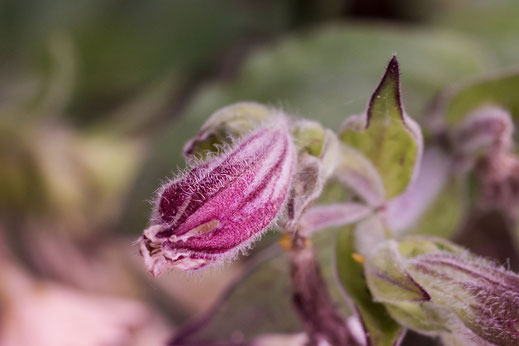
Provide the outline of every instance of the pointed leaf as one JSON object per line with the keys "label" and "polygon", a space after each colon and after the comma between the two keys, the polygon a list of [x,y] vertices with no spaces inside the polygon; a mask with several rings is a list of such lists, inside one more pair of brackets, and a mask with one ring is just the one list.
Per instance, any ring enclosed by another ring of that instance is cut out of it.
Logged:
{"label": "pointed leaf", "polygon": [[393,56],[380,83],[371,98],[365,115],[351,117],[346,120],[340,137],[343,142],[357,149],[369,158],[381,174],[385,189],[387,198],[395,197],[404,191],[415,175],[416,167],[422,153],[422,136],[419,126],[410,118],[406,115],[402,105],[400,93],[399,68],[397,60]]}

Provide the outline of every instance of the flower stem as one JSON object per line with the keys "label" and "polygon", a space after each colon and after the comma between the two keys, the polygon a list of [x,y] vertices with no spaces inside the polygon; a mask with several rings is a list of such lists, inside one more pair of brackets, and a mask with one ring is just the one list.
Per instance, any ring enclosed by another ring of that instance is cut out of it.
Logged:
{"label": "flower stem", "polygon": [[351,333],[343,316],[339,313],[330,296],[325,282],[322,276],[320,268],[313,248],[309,239],[301,236],[296,233],[292,241],[292,245],[290,250],[291,278],[293,286],[293,303],[304,325],[309,341],[309,345],[318,345],[320,339],[325,339],[330,345],[358,345]]}

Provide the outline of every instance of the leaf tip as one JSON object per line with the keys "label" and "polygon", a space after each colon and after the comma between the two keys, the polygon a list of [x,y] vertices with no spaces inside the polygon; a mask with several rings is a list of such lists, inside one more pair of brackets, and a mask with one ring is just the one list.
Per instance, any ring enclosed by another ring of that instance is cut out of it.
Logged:
{"label": "leaf tip", "polygon": [[387,66],[385,75],[394,80],[399,81],[400,73],[399,64],[395,54],[393,54],[392,58],[389,62]]}
{"label": "leaf tip", "polygon": [[400,91],[400,70],[398,61],[394,53],[387,66],[384,74],[373,94],[368,105],[367,116],[367,123],[366,128],[370,127],[369,126],[373,111],[373,110],[380,98],[388,98],[388,90],[391,101],[397,108],[403,120],[403,109]]}

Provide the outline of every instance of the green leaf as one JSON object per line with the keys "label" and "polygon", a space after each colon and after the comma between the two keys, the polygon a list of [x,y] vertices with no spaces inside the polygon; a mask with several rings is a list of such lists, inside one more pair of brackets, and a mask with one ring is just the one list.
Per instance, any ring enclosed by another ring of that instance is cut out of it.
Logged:
{"label": "green leaf", "polygon": [[422,150],[422,136],[418,125],[406,115],[403,109],[400,94],[399,69],[397,60],[393,56],[380,83],[371,98],[366,114],[348,118],[343,125],[343,130],[340,137],[343,142],[355,148],[369,158],[381,175],[386,192],[386,198],[391,198],[400,194],[405,190],[415,173],[415,168],[420,158]]}
{"label": "green leaf", "polygon": [[368,289],[364,274],[364,270],[363,265],[354,259],[355,249],[355,235],[353,230],[353,226],[349,226],[338,234],[336,246],[336,266],[337,276],[339,283],[351,299],[367,332],[367,338],[369,338],[369,344],[375,346],[388,346],[397,344],[404,330],[392,319],[383,304],[375,303]]}
{"label": "green leaf", "polygon": [[238,332],[246,340],[262,334],[301,332],[302,328],[291,302],[291,286],[288,260],[286,254],[279,254],[280,249],[277,244],[272,247],[268,248],[250,264],[249,268],[243,276],[227,289],[225,293],[202,320],[207,319],[200,327],[187,338],[190,341],[227,341]]}
{"label": "green leaf", "polygon": [[417,225],[412,228],[411,234],[416,234],[434,236],[445,238],[451,238],[458,229],[464,212],[463,195],[461,190],[461,186],[458,182],[452,181],[443,189],[418,221]]}
{"label": "green leaf", "polygon": [[335,169],[334,174],[338,181],[347,186],[371,206],[377,206],[382,204],[385,200],[385,191],[383,182],[381,176],[378,171],[368,159],[362,153],[342,143],[340,144],[338,152],[338,158]]}
{"label": "green leaf", "polygon": [[445,105],[446,109],[444,110],[447,123],[450,125],[457,124],[467,115],[472,111],[479,107],[487,105],[494,105],[504,108],[510,112],[516,122],[519,118],[519,98],[517,97],[519,90],[519,72],[510,74],[502,75],[477,82],[468,86],[446,91],[440,100],[440,105]]}

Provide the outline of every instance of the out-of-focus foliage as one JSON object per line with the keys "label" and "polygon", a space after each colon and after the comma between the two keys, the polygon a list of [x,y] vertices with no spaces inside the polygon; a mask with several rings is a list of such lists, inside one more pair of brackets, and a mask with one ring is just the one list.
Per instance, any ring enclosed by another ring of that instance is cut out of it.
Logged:
{"label": "out-of-focus foliage", "polygon": [[515,117],[519,117],[519,102],[516,91],[519,86],[519,73],[508,73],[502,76],[492,77],[482,80],[470,85],[461,87],[456,90],[448,90],[442,98],[440,102],[447,108],[446,113],[446,119],[449,124],[454,124],[458,123],[467,115],[472,111],[481,106],[496,105],[506,109]]}
{"label": "out-of-focus foliage", "polygon": [[[201,338],[217,336],[221,340],[231,339],[231,333],[239,328],[247,340],[262,332],[297,332],[300,327],[294,315],[275,326],[268,316],[280,320],[289,307],[286,300],[270,305],[261,316],[270,289],[288,294],[284,281],[269,285],[288,269],[278,256],[257,267],[272,266],[245,276],[244,263],[222,268],[218,278],[203,273],[193,278],[171,274],[157,283],[146,276],[136,248],[131,244],[146,225],[150,208],[147,201],[170,172],[185,164],[181,150],[187,139],[194,137],[207,117],[222,106],[242,100],[256,101],[284,108],[289,112],[319,121],[335,130],[347,116],[364,112],[371,93],[382,72],[385,60],[396,54],[402,67],[402,93],[408,114],[425,124],[435,97],[447,87],[459,90],[465,85],[475,85],[456,94],[451,104],[464,112],[480,101],[479,87],[493,101],[513,100],[513,83],[486,86],[478,83],[496,74],[509,78],[506,72],[519,65],[519,5],[513,0],[487,1],[392,1],[330,0],[319,2],[288,0],[279,1],[233,0],[120,1],[8,0],[0,2],[0,234],[0,253],[8,252],[9,266],[22,267],[28,281],[75,290],[104,298],[126,298],[160,321],[156,330],[143,328],[141,345],[158,345],[187,320],[205,313],[229,284],[233,282],[232,299],[202,331]],[[410,231],[445,236],[455,233],[445,229],[460,224],[459,197],[447,184],[425,215]],[[330,271],[334,235],[314,239],[324,270]],[[0,335],[5,332],[4,324],[16,329],[15,316],[0,293]],[[277,239],[270,234],[252,251],[252,262]],[[346,198],[336,184],[330,184],[324,193],[333,200]],[[4,282],[21,277],[6,270],[2,260],[0,292],[4,292]],[[254,311],[241,309],[247,297],[255,297]],[[242,287],[235,281],[241,275],[247,279]],[[441,220],[434,227],[422,220]],[[334,273],[324,272],[331,286]],[[339,292],[333,291],[334,298],[343,305]],[[51,305],[40,313],[53,315]],[[63,294],[48,294],[58,301]],[[161,341],[145,335],[161,335]],[[31,320],[23,327],[30,331]]]}

